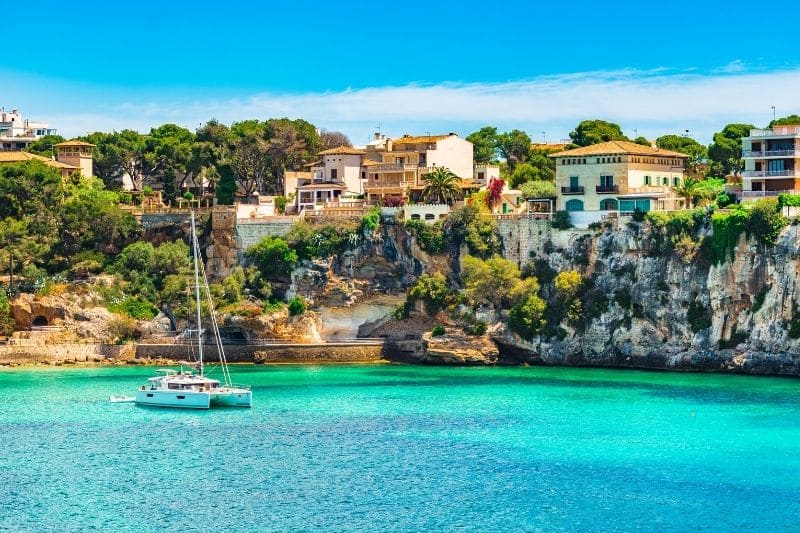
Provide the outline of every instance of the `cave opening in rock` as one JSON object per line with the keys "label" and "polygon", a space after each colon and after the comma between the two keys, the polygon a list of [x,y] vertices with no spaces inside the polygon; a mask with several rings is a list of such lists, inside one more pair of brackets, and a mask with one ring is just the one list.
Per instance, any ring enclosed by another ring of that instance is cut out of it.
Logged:
{"label": "cave opening in rock", "polygon": [[47,318],[43,316],[39,315],[34,318],[32,322],[32,326],[35,327],[41,327],[48,326],[49,324]]}

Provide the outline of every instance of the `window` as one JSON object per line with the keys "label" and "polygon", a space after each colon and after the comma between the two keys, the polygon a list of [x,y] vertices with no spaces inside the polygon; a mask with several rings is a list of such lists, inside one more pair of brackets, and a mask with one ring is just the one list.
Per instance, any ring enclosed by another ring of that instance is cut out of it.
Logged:
{"label": "window", "polygon": [[413,220],[420,220],[420,215],[415,213],[416,214],[412,214],[410,218]]}
{"label": "window", "polygon": [[570,176],[570,189],[576,190],[579,186],[579,177],[577,176]]}
{"label": "window", "polygon": [[648,186],[651,185],[651,177],[647,175],[645,175],[644,178],[644,185]]}
{"label": "window", "polygon": [[673,185],[674,187],[678,187],[680,184],[680,178],[676,176],[676,177],[673,178]]}
{"label": "window", "polygon": [[603,199],[600,203],[600,210],[607,211],[618,210],[618,204],[617,200],[613,199]]}
{"label": "window", "polygon": [[330,173],[331,181],[336,181],[337,179],[338,170],[336,169],[331,169]]}
{"label": "window", "polygon": [[485,179],[485,173],[483,172],[478,172],[477,180],[481,181]]}
{"label": "window", "polygon": [[425,220],[435,220],[435,215],[431,213],[428,213],[424,215]]}
{"label": "window", "polygon": [[567,211],[583,211],[583,201],[575,199],[570,199],[572,200],[567,201],[565,205]]}
{"label": "window", "polygon": [[637,210],[644,212],[650,211],[650,199],[624,199],[619,201],[619,210],[623,212],[633,212]]}

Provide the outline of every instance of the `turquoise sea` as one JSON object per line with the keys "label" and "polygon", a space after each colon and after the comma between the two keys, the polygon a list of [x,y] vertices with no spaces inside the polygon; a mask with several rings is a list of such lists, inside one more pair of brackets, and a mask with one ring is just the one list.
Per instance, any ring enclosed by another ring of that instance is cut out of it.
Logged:
{"label": "turquoise sea", "polygon": [[0,530],[116,531],[199,530],[401,530],[503,530],[800,530],[800,379],[564,368],[441,368],[375,364],[371,366],[234,366],[235,381],[254,385],[254,408],[247,410],[177,411],[108,403],[109,394],[130,394],[155,369],[151,367],[0,370]]}

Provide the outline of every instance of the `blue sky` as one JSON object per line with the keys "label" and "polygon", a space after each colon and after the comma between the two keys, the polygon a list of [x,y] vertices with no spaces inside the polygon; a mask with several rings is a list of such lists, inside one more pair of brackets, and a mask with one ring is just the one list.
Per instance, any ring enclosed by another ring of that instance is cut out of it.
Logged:
{"label": "blue sky", "polygon": [[170,120],[191,128],[212,117],[225,121],[286,115],[305,118],[326,129],[340,129],[362,144],[379,122],[385,133],[455,131],[465,134],[484,124],[523,128],[534,138],[561,139],[580,119],[599,117],[619,122],[627,133],[654,136],[686,130],[705,141],[727,121],[766,123],[775,104],[779,114],[800,113],[800,54],[795,31],[800,8],[795,2],[777,0],[765,5],[725,2],[478,2],[310,2],[263,2],[257,7],[244,2],[162,2],[86,2],[72,5],[61,2],[15,2],[3,8],[5,21],[21,21],[20,44],[0,59],[0,106],[21,109],[29,118],[48,121],[68,136],[92,130],[130,127],[141,130]]}

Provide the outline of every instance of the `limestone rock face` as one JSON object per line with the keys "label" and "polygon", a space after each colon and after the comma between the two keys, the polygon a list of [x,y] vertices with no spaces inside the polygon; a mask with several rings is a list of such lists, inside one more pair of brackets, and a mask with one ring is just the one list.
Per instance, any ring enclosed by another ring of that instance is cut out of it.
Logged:
{"label": "limestone rock face", "polygon": [[[78,294],[67,292],[59,295],[38,296],[31,294],[22,294],[10,303],[10,309],[17,330],[29,330],[33,326],[45,326],[58,328],[58,331],[44,332],[36,332],[40,342],[55,342],[59,339],[73,341],[77,339],[106,341],[108,336],[107,323],[114,315],[100,304],[99,298],[94,293]],[[30,338],[30,334],[16,336]]]}
{"label": "limestone rock face", "polygon": [[[652,236],[646,223],[597,233],[572,231],[572,237],[553,235],[562,242],[548,253],[542,249],[534,251],[556,270],[578,268],[606,298],[605,306],[579,330],[567,331],[563,339],[539,337],[527,342],[503,327],[492,336],[500,346],[503,358],[513,362],[548,364],[610,366],[800,375],[800,338],[790,338],[791,321],[800,321],[800,226],[792,225],[785,229],[775,247],[765,247],[742,236],[732,259],[713,266],[696,257],[688,261],[673,253],[654,252]],[[708,321],[703,323],[690,315],[692,308]],[[624,308],[620,304],[627,299],[631,303]]]}
{"label": "limestone rock face", "polygon": [[237,330],[249,341],[254,341],[258,339],[283,339],[288,341],[305,342],[315,342],[320,340],[321,325],[318,314],[308,311],[302,315],[295,317],[290,317],[286,308],[271,313],[252,317],[228,316],[224,318],[221,330]]}
{"label": "limestone rock face", "polygon": [[423,351],[419,361],[431,364],[466,365],[496,365],[499,361],[499,351],[497,345],[486,335],[478,337],[469,336],[458,330],[453,330],[448,328],[443,336],[432,336],[430,332],[426,333],[422,336]]}

